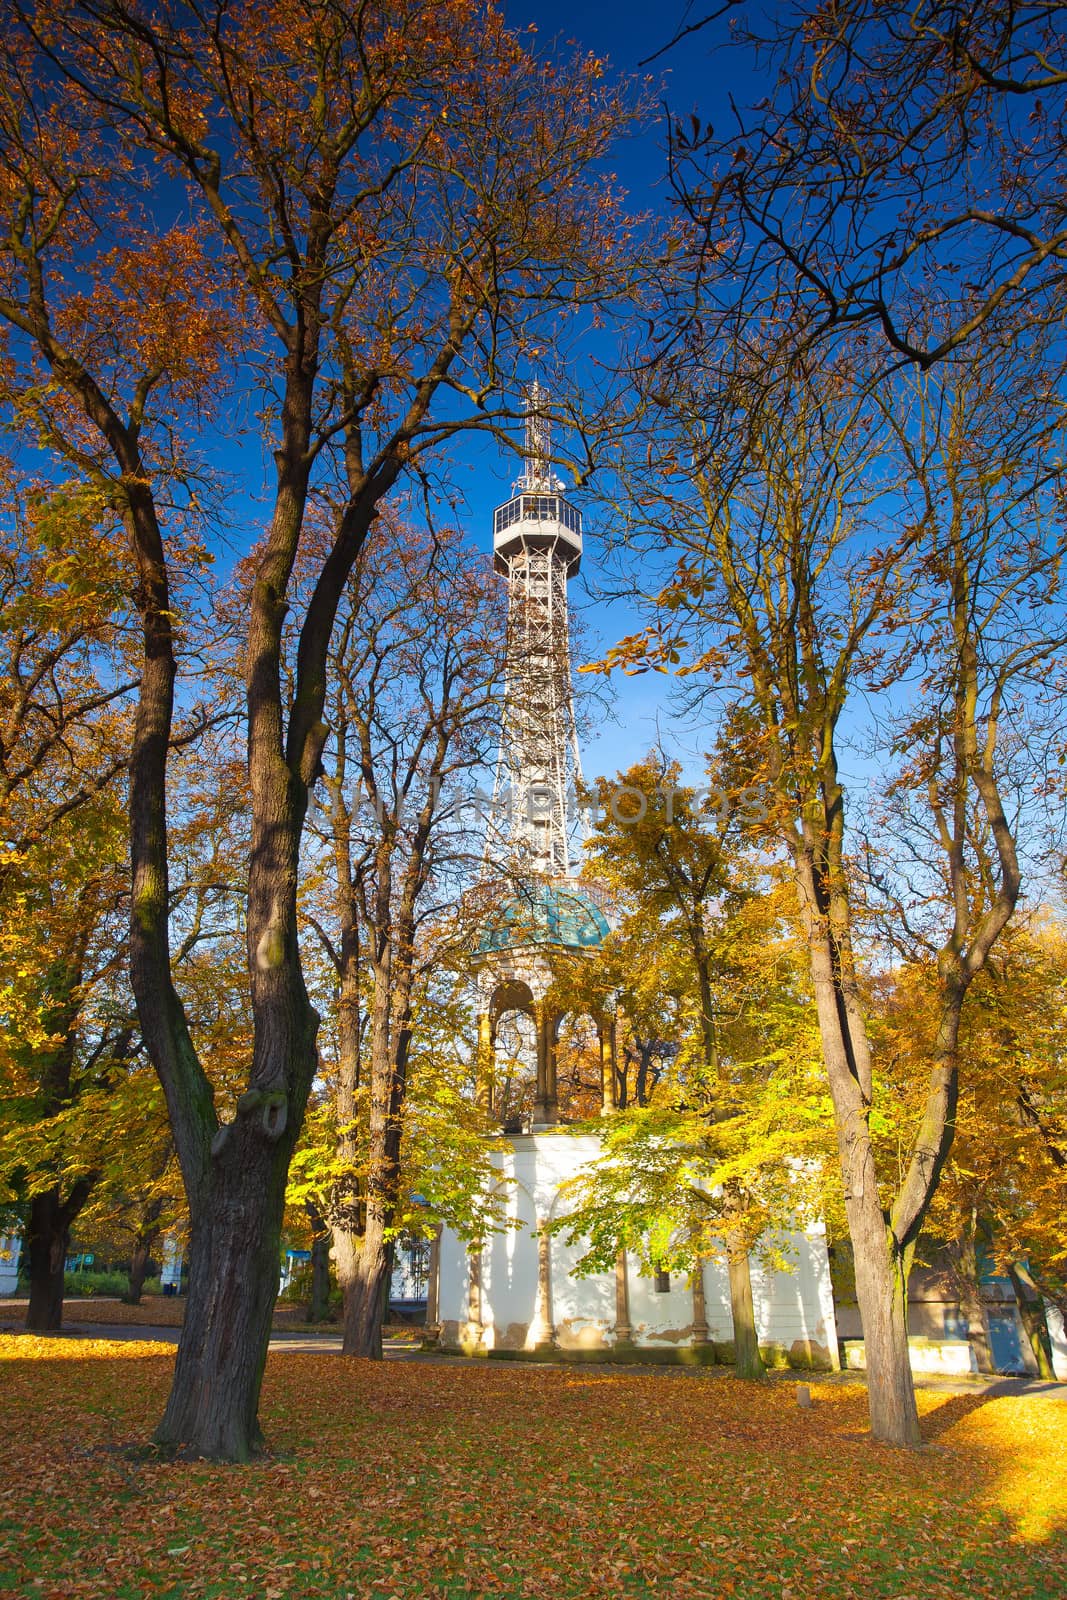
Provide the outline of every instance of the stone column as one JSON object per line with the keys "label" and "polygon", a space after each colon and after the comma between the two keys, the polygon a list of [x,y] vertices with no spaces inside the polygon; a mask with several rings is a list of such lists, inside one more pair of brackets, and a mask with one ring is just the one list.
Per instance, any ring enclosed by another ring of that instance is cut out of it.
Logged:
{"label": "stone column", "polygon": [[538,1296],[534,1322],[535,1339],[533,1348],[542,1350],[554,1348],[556,1343],[553,1315],[551,1279],[551,1241],[542,1224],[537,1233],[538,1267]]}
{"label": "stone column", "polygon": [[476,1058],[476,1096],[478,1107],[488,1113],[492,1113],[493,1105],[495,1054],[495,1019],[490,1012],[482,1012],[477,1019],[478,1036]]}
{"label": "stone column", "polygon": [[534,1125],[548,1122],[547,1091],[547,1072],[546,1047],[543,1012],[538,1006],[533,1013],[535,1028],[536,1056],[536,1073],[534,1099],[532,1118]]}
{"label": "stone column", "polygon": [[557,1106],[555,1020],[543,1007],[538,1007],[534,1014],[537,1044],[537,1075],[533,1119],[535,1123],[543,1125],[554,1123],[557,1119]]}
{"label": "stone column", "polygon": [[615,1292],[616,1304],[615,1327],[615,1343],[626,1345],[632,1343],[632,1329],[630,1324],[627,1263],[626,1252],[622,1250],[617,1253],[615,1264]]}
{"label": "stone column", "polygon": [[547,1094],[548,1122],[555,1123],[558,1119],[557,1050],[557,1037],[559,1018],[546,1014],[545,1021],[546,1085]]}
{"label": "stone column", "polygon": [[693,1316],[691,1328],[692,1341],[693,1345],[705,1345],[709,1344],[703,1272],[704,1262],[698,1258],[691,1276],[691,1283],[693,1307]]}
{"label": "stone column", "polygon": [[601,1114],[606,1115],[617,1109],[616,1058],[615,1018],[606,1014],[598,1019],[598,1034],[600,1046],[602,1101]]}

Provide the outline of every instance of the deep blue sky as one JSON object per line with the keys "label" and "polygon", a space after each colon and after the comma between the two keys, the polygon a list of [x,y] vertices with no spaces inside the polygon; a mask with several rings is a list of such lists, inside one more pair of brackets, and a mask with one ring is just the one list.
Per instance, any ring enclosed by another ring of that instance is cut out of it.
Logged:
{"label": "deep blue sky", "polygon": [[[645,68],[639,62],[666,46],[682,23],[703,14],[697,6],[687,13],[684,0],[669,0],[661,7],[638,5],[635,0],[587,0],[575,6],[560,0],[501,0],[508,22],[519,31],[534,23],[539,51],[564,60],[576,48],[604,57],[609,74],[648,80],[662,109],[616,148],[609,166],[626,192],[628,209],[638,212],[670,210],[665,151],[667,111],[684,116],[692,111],[724,128],[729,114],[728,91],[745,100],[756,91],[744,53],[724,46],[727,28],[722,22],[687,39]],[[672,721],[668,680],[656,673],[639,678],[613,677],[614,713],[595,715],[596,729],[582,740],[586,777],[615,771],[641,758]],[[631,603],[605,601],[602,583],[618,588],[618,572],[606,574],[601,558],[611,534],[610,520],[591,510],[588,496],[574,496],[586,515],[586,555],[581,576],[570,586],[584,644],[578,659],[600,654],[639,625],[640,616]],[[480,549],[491,551],[493,506],[508,498],[520,464],[488,440],[456,440],[449,475],[458,498],[454,514]],[[243,550],[248,518],[254,525],[268,516],[273,477],[269,449],[253,423],[244,437],[227,439],[224,467],[243,488],[230,501],[238,546]],[[698,750],[709,742],[679,728],[682,749]],[[580,351],[568,376],[575,382],[583,381]],[[610,362],[615,347],[601,342],[599,356]]]}
{"label": "deep blue sky", "polygon": [[[658,117],[617,147],[611,165],[627,193],[629,206],[636,211],[668,211],[671,202],[666,181],[665,114],[686,115],[692,111],[724,128],[729,117],[729,92],[745,100],[755,87],[746,57],[738,50],[724,47],[726,24],[720,23],[690,37],[643,68],[640,63],[667,45],[679,27],[704,13],[699,1],[688,9],[682,0],[668,0],[660,7],[629,0],[583,0],[577,5],[560,0],[503,0],[507,20],[518,30],[533,22],[541,50],[566,57],[571,43],[607,59],[609,72],[651,80],[654,95],[665,107]],[[614,715],[596,718],[597,727],[583,739],[583,762],[587,778],[616,770],[638,760],[674,720],[669,704],[669,681],[657,673],[635,678],[613,677]],[[611,531],[602,518],[587,516],[586,554],[581,577],[572,586],[572,606],[579,612],[586,649],[599,653],[639,625],[637,610],[624,602],[607,603],[599,590],[604,575],[599,554]],[[468,532],[487,549],[491,542],[492,505],[507,497],[518,466],[491,447],[459,474],[467,504]],[[676,729],[682,747],[700,748],[697,730]],[[606,579],[617,588],[616,573]]]}

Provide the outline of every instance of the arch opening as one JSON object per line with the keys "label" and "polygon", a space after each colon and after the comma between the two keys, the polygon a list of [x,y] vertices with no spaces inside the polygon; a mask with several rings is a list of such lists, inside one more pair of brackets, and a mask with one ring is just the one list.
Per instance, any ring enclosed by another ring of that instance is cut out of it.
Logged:
{"label": "arch opening", "polygon": [[588,1012],[567,1013],[557,1020],[555,1042],[557,1107],[560,1120],[567,1122],[583,1121],[598,1115],[604,1107],[604,1075],[603,1066],[606,1020]]}

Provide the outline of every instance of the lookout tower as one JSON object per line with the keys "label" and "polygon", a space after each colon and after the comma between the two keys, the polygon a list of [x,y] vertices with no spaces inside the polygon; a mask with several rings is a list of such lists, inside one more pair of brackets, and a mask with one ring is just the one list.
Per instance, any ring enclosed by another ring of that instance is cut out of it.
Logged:
{"label": "lookout tower", "polygon": [[571,871],[571,845],[581,773],[570,673],[567,583],[580,566],[582,551],[582,515],[563,495],[563,484],[551,467],[551,427],[545,411],[546,394],[535,380],[526,395],[524,466],[511,498],[494,513],[494,558],[496,569],[506,577],[508,594],[507,678],[502,732],[486,841],[487,862],[531,873],[568,876]]}
{"label": "lookout tower", "polygon": [[[527,1019],[528,1053],[536,1065],[529,1125],[554,1124],[559,1113],[555,1066],[560,1021],[547,999],[554,975],[569,953],[592,953],[610,930],[603,896],[573,875],[581,768],[571,685],[567,585],[582,557],[582,513],[563,496],[563,484],[551,467],[551,435],[546,392],[534,381],[525,397],[524,467],[511,496],[494,513],[494,562],[508,584],[506,679],[500,743],[486,833],[482,889],[484,905],[475,961],[479,1001],[479,1050],[487,1096],[506,1122],[515,1121],[495,1079],[499,1019],[514,1012]],[[603,1103],[612,1104],[614,1026],[606,1014],[592,1019],[601,1043]]]}

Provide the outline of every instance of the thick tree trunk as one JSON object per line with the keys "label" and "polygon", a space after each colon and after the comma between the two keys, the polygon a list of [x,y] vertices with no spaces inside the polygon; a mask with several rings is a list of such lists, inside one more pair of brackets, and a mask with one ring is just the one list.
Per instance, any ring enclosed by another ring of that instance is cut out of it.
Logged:
{"label": "thick tree trunk", "polygon": [[845,1198],[854,1252],[857,1298],[863,1330],[871,1430],[875,1437],[897,1446],[919,1446],[921,1440],[908,1345],[907,1290],[912,1252],[895,1249],[876,1197],[865,1190]]}
{"label": "thick tree trunk", "polygon": [[331,1222],[334,1262],[337,1279],[342,1298],[342,1322],[354,1288],[359,1265],[360,1235],[354,1227],[348,1226],[342,1216],[335,1216]]}
{"label": "thick tree trunk", "polygon": [[393,1246],[384,1240],[384,1228],[380,1217],[369,1216],[367,1227],[344,1302],[344,1325],[342,1354],[374,1360],[383,1359],[382,1328],[386,1312],[393,1262]]}
{"label": "thick tree trunk", "polygon": [[185,1456],[244,1462],[262,1449],[263,1439],[258,1419],[258,1401],[279,1281],[280,1240],[291,1137],[270,1144],[243,1116],[230,1129],[226,1147],[214,1161],[211,1188],[191,1220],[188,1300],[171,1393],[154,1441]]}
{"label": "thick tree trunk", "polygon": [[32,1197],[27,1230],[27,1241],[31,1290],[26,1322],[27,1330],[56,1333],[62,1326],[65,1260],[69,1247],[71,1227],[87,1201],[95,1179],[94,1174],[77,1179],[65,1201],[58,1186]]}
{"label": "thick tree trunk", "polygon": [[735,1356],[735,1375],[740,1378],[759,1380],[766,1378],[766,1370],[759,1351],[755,1322],[749,1258],[743,1240],[731,1237],[727,1243],[728,1271]]}
{"label": "thick tree trunk", "polygon": [[25,1325],[28,1330],[39,1332],[57,1332],[61,1330],[64,1295],[64,1268],[70,1240],[70,1222],[65,1213],[58,1186],[31,1197],[26,1239],[29,1262],[30,1296]]}
{"label": "thick tree trunk", "polygon": [[1052,1348],[1042,1299],[1027,1269],[1016,1262],[1008,1266],[1008,1274],[1013,1287],[1020,1316],[1037,1365],[1038,1373],[1041,1378],[1051,1381],[1055,1379]]}

